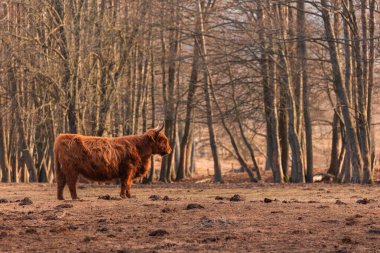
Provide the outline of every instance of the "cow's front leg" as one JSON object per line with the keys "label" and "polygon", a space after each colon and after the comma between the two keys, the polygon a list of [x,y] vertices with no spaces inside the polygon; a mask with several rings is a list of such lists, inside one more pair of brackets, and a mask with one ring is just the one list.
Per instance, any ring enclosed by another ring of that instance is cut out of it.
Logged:
{"label": "cow's front leg", "polygon": [[121,190],[120,194],[121,198],[127,198],[125,197],[131,198],[130,191],[131,186],[132,182],[132,173],[131,169],[129,169],[126,176],[121,178]]}
{"label": "cow's front leg", "polygon": [[120,197],[122,198],[126,198],[126,182],[125,178],[121,178],[121,188]]}
{"label": "cow's front leg", "polygon": [[130,190],[132,183],[132,178],[130,178],[132,177],[128,178],[126,185],[126,194],[127,198],[131,198],[130,191]]}

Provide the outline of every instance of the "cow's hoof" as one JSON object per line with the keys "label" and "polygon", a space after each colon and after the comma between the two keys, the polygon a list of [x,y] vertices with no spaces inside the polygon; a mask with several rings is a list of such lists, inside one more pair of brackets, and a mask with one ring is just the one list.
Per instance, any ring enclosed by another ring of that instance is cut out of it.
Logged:
{"label": "cow's hoof", "polygon": [[126,194],[127,198],[131,198],[131,195],[130,194]]}
{"label": "cow's hoof", "polygon": [[120,197],[124,199],[127,197],[125,194],[120,194]]}
{"label": "cow's hoof", "polygon": [[62,197],[57,197],[58,200],[64,200],[64,198]]}

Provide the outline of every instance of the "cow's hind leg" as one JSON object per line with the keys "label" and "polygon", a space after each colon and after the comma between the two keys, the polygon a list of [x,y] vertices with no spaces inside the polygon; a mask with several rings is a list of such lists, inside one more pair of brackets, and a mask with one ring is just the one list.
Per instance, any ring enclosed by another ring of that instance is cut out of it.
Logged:
{"label": "cow's hind leg", "polygon": [[71,174],[67,176],[67,184],[69,188],[70,193],[73,200],[79,199],[76,192],[76,185],[78,177],[78,174],[76,173],[69,173]]}
{"label": "cow's hind leg", "polygon": [[63,195],[63,191],[66,184],[66,178],[65,174],[61,171],[60,170],[56,172],[57,189],[57,199],[62,200],[64,200]]}

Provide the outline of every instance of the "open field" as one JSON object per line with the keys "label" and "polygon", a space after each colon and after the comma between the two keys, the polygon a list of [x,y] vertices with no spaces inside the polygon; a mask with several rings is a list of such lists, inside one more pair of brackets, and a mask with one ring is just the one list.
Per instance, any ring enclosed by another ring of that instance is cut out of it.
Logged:
{"label": "open field", "polygon": [[[195,251],[208,252],[379,252],[380,240],[380,186],[314,184],[310,185],[282,185],[239,183],[219,184],[185,182],[172,184],[134,185],[132,189],[133,198],[125,200],[118,199],[119,188],[115,186],[81,185],[78,190],[80,201],[59,201],[55,199],[55,185],[43,184],[0,184],[0,199],[4,199],[0,205],[0,252],[191,252]],[[99,196],[108,194],[115,199],[110,200],[98,199]],[[198,204],[204,208],[187,209],[189,204]],[[241,197],[240,201],[229,201],[235,193]],[[29,198],[32,202],[22,201],[25,197]],[[70,197],[67,189],[64,197]],[[356,202],[364,199],[364,205]],[[152,199],[150,195],[159,195]]]}

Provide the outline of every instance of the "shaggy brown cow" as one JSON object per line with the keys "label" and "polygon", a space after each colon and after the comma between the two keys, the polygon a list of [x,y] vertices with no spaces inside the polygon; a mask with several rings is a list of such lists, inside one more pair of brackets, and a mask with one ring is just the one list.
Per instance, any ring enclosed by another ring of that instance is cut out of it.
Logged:
{"label": "shaggy brown cow", "polygon": [[57,198],[63,201],[63,190],[66,184],[68,185],[72,199],[78,199],[76,191],[76,185],[79,174],[93,181],[107,181],[116,178],[120,178],[121,182],[121,191],[120,196],[123,198],[127,197],[130,198],[130,189],[133,179],[144,176],[150,168],[150,155],[157,154],[163,156],[171,152],[171,148],[169,144],[168,139],[162,131],[164,124],[153,129],[149,130],[143,134],[139,135],[132,135],[112,138],[85,136],[74,134],[60,134],[56,139],[54,146],[54,156],[57,186]]}

